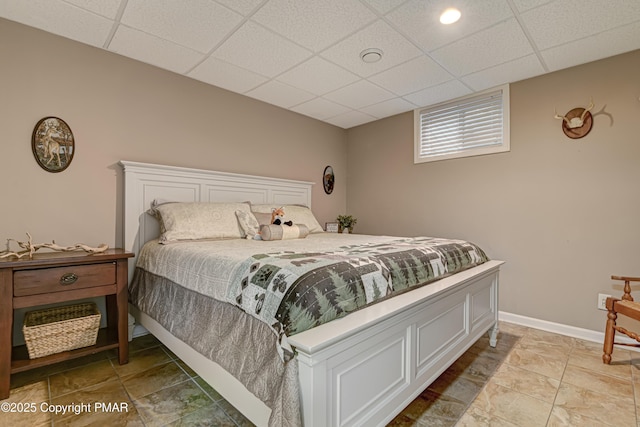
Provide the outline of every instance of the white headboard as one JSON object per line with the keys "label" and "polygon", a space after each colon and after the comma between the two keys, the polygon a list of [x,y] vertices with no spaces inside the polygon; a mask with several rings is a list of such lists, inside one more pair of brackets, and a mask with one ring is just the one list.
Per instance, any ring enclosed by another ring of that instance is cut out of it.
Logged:
{"label": "white headboard", "polygon": [[[310,182],[213,171],[126,161],[119,161],[124,171],[124,248],[137,255],[145,242],[159,237],[159,226],[157,220],[146,213],[154,199],[160,199],[184,202],[241,202],[285,204],[301,204],[311,207],[311,191],[314,183]],[[129,263],[130,274],[135,266],[135,259]]]}

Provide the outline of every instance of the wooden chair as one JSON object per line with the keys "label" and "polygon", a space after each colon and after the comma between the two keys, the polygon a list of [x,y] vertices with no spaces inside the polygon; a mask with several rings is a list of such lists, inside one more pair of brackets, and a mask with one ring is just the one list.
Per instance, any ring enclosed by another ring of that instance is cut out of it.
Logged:
{"label": "wooden chair", "polygon": [[631,291],[630,282],[640,282],[640,278],[636,277],[618,276],[611,276],[612,280],[619,280],[624,281],[624,293],[621,299],[608,297],[606,301],[606,307],[608,311],[605,332],[605,336],[603,349],[604,353],[602,357],[605,364],[610,364],[614,344],[614,340],[616,331],[624,334],[640,342],[640,335],[617,325],[616,322],[618,315],[626,316],[632,319],[640,321],[640,302],[635,302],[633,298],[630,294]]}

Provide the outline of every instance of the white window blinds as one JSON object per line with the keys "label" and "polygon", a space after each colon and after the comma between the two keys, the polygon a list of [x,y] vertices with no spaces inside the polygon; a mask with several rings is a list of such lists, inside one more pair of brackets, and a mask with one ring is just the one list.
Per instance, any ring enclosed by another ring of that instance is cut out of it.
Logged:
{"label": "white window blinds", "polygon": [[463,157],[505,151],[509,151],[508,130],[508,93],[505,98],[505,88],[494,91],[459,99],[432,107],[416,110],[416,148],[415,159],[416,163],[456,157]]}

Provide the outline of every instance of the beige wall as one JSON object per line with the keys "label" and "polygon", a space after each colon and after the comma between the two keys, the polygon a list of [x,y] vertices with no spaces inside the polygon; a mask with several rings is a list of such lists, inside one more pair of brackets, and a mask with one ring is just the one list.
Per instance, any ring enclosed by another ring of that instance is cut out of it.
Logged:
{"label": "beige wall", "polygon": [[[121,243],[122,219],[121,213],[122,177],[117,162],[122,159],[304,180],[316,182],[313,192],[313,209],[321,224],[332,219],[346,207],[346,132],[342,129],[242,96],[132,60],[5,20],[0,19],[0,110],[2,161],[0,198],[1,202],[0,243],[9,238],[25,239],[25,232],[30,232],[37,243],[54,239],[60,244],[84,243],[94,245],[104,242],[112,246]],[[31,134],[38,120],[47,116],[60,117],[68,123],[76,138],[76,152],[69,168],[61,173],[49,173],[38,167],[31,150]],[[336,175],[336,186],[332,195],[325,195],[322,186],[322,173],[326,165],[332,165]]]}
{"label": "beige wall", "polygon": [[[0,109],[2,164],[0,240],[23,237],[28,230],[37,242],[55,240],[59,243],[117,244],[121,242],[122,177],[117,163],[121,159],[315,181],[313,209],[322,224],[346,210],[360,218],[355,231],[366,233],[445,236],[467,239],[481,244],[492,258],[508,261],[503,270],[500,310],[599,331],[604,326],[604,312],[595,309],[597,292],[618,293],[609,280],[610,274],[640,274],[640,228],[638,224],[640,168],[640,142],[634,127],[640,120],[639,51],[511,85],[511,153],[413,165],[413,114],[407,113],[346,131],[281,109],[94,48],[0,19]],[[72,165],[63,173],[47,173],[37,165],[30,148],[31,132],[39,119],[51,115],[65,119],[76,137],[76,153]],[[565,137],[553,115],[554,106],[562,113],[587,103],[592,95],[595,103],[595,127],[585,139],[574,141]],[[321,184],[321,171],[330,163],[338,177],[333,195],[325,196]]]}
{"label": "beige wall", "polygon": [[[500,309],[507,312],[598,331],[604,328],[605,312],[595,309],[598,292],[621,294],[620,287],[613,288],[611,274],[640,275],[640,163],[640,140],[637,129],[640,119],[640,78],[640,50],[627,54],[516,83],[511,86],[511,149],[509,153],[413,165],[413,114],[407,113],[348,130],[348,211],[359,218],[357,230],[364,233],[443,236],[471,240],[481,245],[492,258],[506,261],[501,278]],[[575,107],[587,105],[591,96],[595,102],[593,130],[584,139],[572,140],[563,135],[560,122],[553,118],[555,107],[563,114]]]}

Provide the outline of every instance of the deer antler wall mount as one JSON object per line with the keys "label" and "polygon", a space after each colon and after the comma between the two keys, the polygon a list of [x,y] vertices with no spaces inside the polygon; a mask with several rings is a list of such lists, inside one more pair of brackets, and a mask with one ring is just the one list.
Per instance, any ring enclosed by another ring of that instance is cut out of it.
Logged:
{"label": "deer antler wall mount", "polygon": [[591,130],[593,123],[593,117],[589,111],[594,107],[593,99],[592,98],[588,107],[584,108],[578,107],[571,110],[563,116],[558,114],[556,109],[554,118],[562,120],[562,130],[566,136],[572,139],[578,139],[587,135]]}

